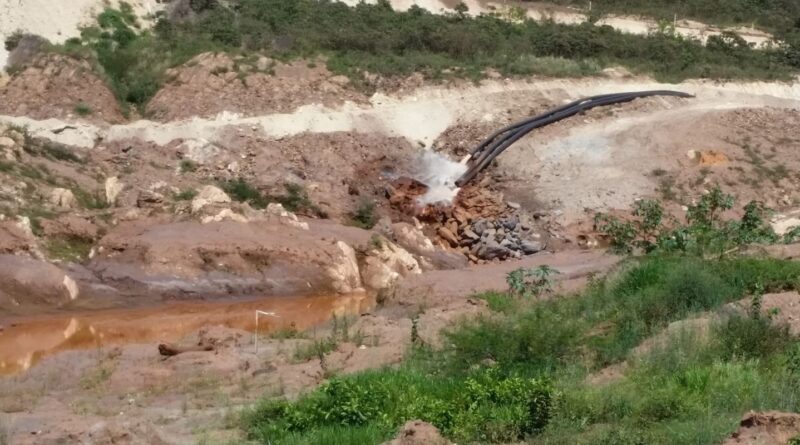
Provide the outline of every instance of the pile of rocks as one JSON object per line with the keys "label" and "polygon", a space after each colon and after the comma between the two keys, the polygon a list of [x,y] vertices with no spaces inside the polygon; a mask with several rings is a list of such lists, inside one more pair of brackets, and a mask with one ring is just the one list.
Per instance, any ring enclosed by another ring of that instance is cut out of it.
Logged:
{"label": "pile of rocks", "polygon": [[498,218],[481,218],[461,226],[448,224],[438,227],[437,234],[451,246],[463,252],[471,261],[476,262],[480,260],[501,260],[520,257],[536,253],[544,249],[545,245],[540,234],[534,231],[531,224],[527,223],[517,214]]}
{"label": "pile of rocks", "polygon": [[531,220],[522,212],[519,204],[506,202],[501,193],[490,189],[487,184],[467,185],[460,190],[452,205],[430,204],[421,207],[418,203],[418,197],[426,192],[427,186],[411,178],[401,177],[386,186],[386,192],[390,205],[395,209],[407,215],[412,215],[428,227],[428,236],[433,235],[443,247],[454,249],[464,254],[473,262],[512,259],[536,253],[546,248],[540,234],[535,231]]}

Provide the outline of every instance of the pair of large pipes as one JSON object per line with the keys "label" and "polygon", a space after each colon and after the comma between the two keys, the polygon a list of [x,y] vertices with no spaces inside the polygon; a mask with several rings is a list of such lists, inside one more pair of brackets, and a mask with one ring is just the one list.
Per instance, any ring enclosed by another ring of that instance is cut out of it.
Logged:
{"label": "pair of large pipes", "polygon": [[653,96],[674,96],[686,98],[695,96],[681,92],[666,90],[645,91],[609,94],[587,97],[547,111],[539,115],[515,123],[496,131],[475,148],[462,162],[470,162],[470,167],[456,182],[456,186],[460,187],[472,180],[475,176],[488,166],[493,160],[515,142],[533,130],[545,126],[595,107],[628,102],[638,98]]}

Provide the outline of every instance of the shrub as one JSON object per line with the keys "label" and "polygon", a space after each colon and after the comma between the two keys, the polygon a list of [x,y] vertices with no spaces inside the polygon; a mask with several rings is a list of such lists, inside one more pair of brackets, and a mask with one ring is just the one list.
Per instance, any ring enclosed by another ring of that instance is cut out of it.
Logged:
{"label": "shrub", "polygon": [[181,173],[185,173],[194,172],[196,171],[198,166],[197,165],[194,161],[188,159],[184,159],[180,161],[179,168]]}
{"label": "shrub", "polygon": [[279,400],[263,401],[245,417],[251,437],[265,443],[276,442],[285,443],[290,437],[300,444],[300,437],[314,437],[320,432],[335,426],[360,429],[372,427],[386,436],[408,420],[421,419],[432,423],[446,435],[461,441],[488,441],[493,442],[517,440],[542,429],[550,419],[553,394],[550,384],[546,381],[503,375],[496,370],[482,371],[469,376],[452,380],[404,369],[372,371],[355,376],[333,379],[316,390],[294,402]]}
{"label": "shrub", "polygon": [[267,207],[268,201],[262,194],[262,193],[242,178],[237,179],[228,181],[222,184],[223,189],[233,200],[241,202],[246,202],[254,208],[260,209]]}
{"label": "shrub", "polygon": [[82,102],[79,102],[79,103],[75,105],[74,110],[78,115],[83,116],[87,116],[93,113],[93,111],[90,106]]}
{"label": "shrub", "polygon": [[98,17],[98,25],[84,29],[80,41],[66,43],[61,50],[77,54],[93,53],[120,101],[143,107],[164,81],[166,70],[204,51],[263,51],[283,59],[324,55],[331,71],[351,76],[357,84],[364,85],[363,72],[392,76],[419,72],[433,78],[449,75],[476,79],[485,75],[487,68],[494,68],[507,74],[583,75],[596,73],[602,66],[623,64],[636,70],[650,72],[660,79],[675,81],[693,77],[789,79],[799,65],[795,64],[797,44],[760,51],[743,45],[737,37],[727,34],[704,46],[698,41],[678,36],[667,29],[647,36],[627,34],[607,26],[559,24],[551,21],[535,22],[516,15],[512,20],[493,14],[474,17],[461,13],[436,15],[415,6],[405,11],[393,11],[387,2],[350,7],[330,0],[240,0],[231,4],[212,0],[193,0],[189,6],[198,13],[194,21],[172,23],[163,18],[158,21],[153,32],[140,31],[129,8],[107,9]]}
{"label": "shrub", "polygon": [[352,223],[356,226],[365,229],[370,229],[375,226],[378,220],[378,217],[375,212],[376,206],[373,200],[365,200],[360,204],[352,216]]}
{"label": "shrub", "polygon": [[552,280],[551,276],[559,273],[558,271],[546,265],[542,265],[534,269],[528,269],[520,268],[508,273],[506,278],[510,291],[515,295],[525,297],[537,297],[541,295],[552,291]]}
{"label": "shrub", "polygon": [[192,189],[186,189],[181,191],[174,196],[175,200],[182,201],[190,201],[195,197],[196,197],[198,193],[196,190]]}

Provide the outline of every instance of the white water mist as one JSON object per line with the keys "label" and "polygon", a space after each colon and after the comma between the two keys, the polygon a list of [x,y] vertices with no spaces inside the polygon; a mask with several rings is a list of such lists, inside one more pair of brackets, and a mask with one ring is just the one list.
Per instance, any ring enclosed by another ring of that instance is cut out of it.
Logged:
{"label": "white water mist", "polygon": [[467,166],[458,162],[454,161],[443,155],[426,149],[419,157],[417,171],[414,178],[428,186],[428,190],[425,194],[418,198],[418,204],[423,205],[438,203],[452,204],[453,200],[456,196],[459,189],[455,184],[456,180],[467,170]]}

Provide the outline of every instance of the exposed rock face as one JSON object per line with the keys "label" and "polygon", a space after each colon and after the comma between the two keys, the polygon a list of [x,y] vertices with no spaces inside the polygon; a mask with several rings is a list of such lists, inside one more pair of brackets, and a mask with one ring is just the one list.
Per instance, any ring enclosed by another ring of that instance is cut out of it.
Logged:
{"label": "exposed rock face", "polygon": [[304,230],[308,230],[309,226],[307,222],[301,222],[294,213],[285,210],[282,204],[278,203],[271,203],[267,205],[266,214],[277,218],[283,224]]}
{"label": "exposed rock face", "polygon": [[207,185],[200,189],[196,197],[192,200],[191,207],[193,214],[199,211],[204,207],[208,205],[217,204],[230,203],[231,199],[223,190],[215,186]]}
{"label": "exposed rock face", "polygon": [[352,292],[361,288],[360,274],[351,243],[360,241],[361,231],[350,228],[325,228],[308,231],[271,221],[254,221],[247,223],[229,221],[202,223],[189,221],[163,224],[139,220],[121,223],[99,241],[98,253],[87,265],[101,281],[122,291],[177,294],[184,293],[197,293],[209,296],[248,294],[268,295],[337,292]]}
{"label": "exposed rock face", "polygon": [[40,306],[50,308],[61,306],[79,297],[79,290],[76,282],[59,268],[46,262],[23,256],[9,255],[0,255],[0,309],[11,312],[20,307]]}
{"label": "exposed rock face", "polygon": [[213,222],[219,222],[228,220],[238,222],[245,223],[249,221],[248,218],[235,212],[230,209],[223,209],[215,215],[204,216],[201,220],[203,224],[207,224]]}
{"label": "exposed rock face", "polygon": [[54,188],[51,192],[49,197],[50,203],[58,207],[69,209],[75,207],[76,199],[72,191],[68,189],[60,188]]}
{"label": "exposed rock face", "polygon": [[327,270],[328,275],[331,277],[334,288],[337,292],[346,293],[363,290],[361,284],[361,278],[357,260],[355,250],[347,244],[341,241],[337,241],[336,246],[338,250],[338,254],[334,259],[331,266]]}
{"label": "exposed rock face", "polygon": [[12,76],[8,84],[0,90],[0,114],[29,117],[35,119],[62,118],[75,115],[75,107],[81,103],[90,112],[85,118],[116,123],[124,121],[116,100],[104,81],[95,74],[89,62],[55,54],[38,55],[18,73]]}
{"label": "exposed rock face", "polygon": [[119,181],[118,177],[110,177],[106,179],[104,187],[105,189],[106,201],[109,205],[114,206],[119,195],[124,189],[124,184]]}
{"label": "exposed rock face", "polygon": [[768,445],[785,445],[792,439],[800,435],[800,414],[774,411],[758,412],[751,411],[743,416],[739,427],[729,438],[724,441],[723,445],[747,444]]}
{"label": "exposed rock face", "polygon": [[35,239],[30,232],[26,231],[15,222],[7,220],[5,221],[0,221],[0,254],[6,254],[27,253],[36,256],[40,255],[37,248]]}
{"label": "exposed rock face", "polygon": [[372,289],[387,289],[393,286],[402,277],[412,274],[418,274],[422,272],[419,263],[409,252],[394,244],[384,238],[376,236],[374,243],[379,243],[379,245],[373,247],[367,252],[362,269],[362,275],[365,285]]}
{"label": "exposed rock face", "polygon": [[412,420],[402,426],[396,438],[390,441],[384,443],[384,445],[454,445],[450,441],[442,437],[438,429],[429,423],[419,420]]}
{"label": "exposed rock face", "polygon": [[280,112],[289,112],[304,104],[319,103],[329,106],[339,105],[346,100],[354,102],[366,101],[366,97],[354,89],[341,77],[332,75],[322,63],[311,69],[304,60],[287,64],[264,57],[253,62],[221,53],[205,53],[197,56],[186,64],[168,71],[167,76],[173,80],[165,85],[148,104],[148,110],[161,120],[174,120],[197,116],[210,117],[225,111],[253,115]]}

